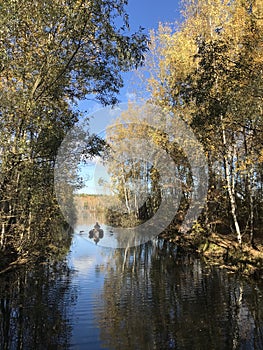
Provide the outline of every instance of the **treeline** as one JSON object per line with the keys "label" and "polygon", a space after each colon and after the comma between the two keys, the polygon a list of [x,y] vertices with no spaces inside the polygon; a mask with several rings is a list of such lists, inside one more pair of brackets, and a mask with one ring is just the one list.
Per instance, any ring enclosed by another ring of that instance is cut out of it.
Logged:
{"label": "treeline", "polygon": [[[87,1],[83,0],[65,1],[10,1],[1,2],[0,25],[0,86],[1,90],[0,115],[0,251],[18,254],[25,254],[33,249],[45,248],[50,243],[60,246],[65,238],[61,225],[64,220],[60,212],[54,192],[54,170],[57,151],[66,133],[82,115],[77,108],[77,102],[91,95],[105,105],[117,103],[116,95],[123,84],[120,72],[135,68],[142,63],[147,40],[141,30],[132,35],[128,33],[128,17],[125,9],[126,1]],[[87,149],[92,149],[92,145],[87,144]],[[124,24],[118,27],[115,22]]]}
{"label": "treeline", "polygon": [[[176,130],[176,119],[180,118],[191,128],[202,145],[206,159],[209,178],[207,199],[207,203],[194,228],[203,232],[235,233],[239,243],[245,240],[253,243],[255,237],[262,237],[263,197],[263,111],[262,107],[263,89],[262,81],[263,63],[263,1],[214,1],[190,0],[183,3],[184,22],[175,26],[160,26],[158,32],[151,32],[151,49],[146,61],[145,74],[142,74],[144,90],[149,92],[150,96],[146,103],[159,106],[165,113],[171,112],[175,121],[170,126],[170,130]],[[192,200],[191,192],[194,182],[191,171],[191,163],[187,158],[182,147],[168,137],[166,133],[157,130],[149,132],[149,127],[143,127],[143,120],[136,117],[140,112],[131,106],[116,123],[111,137],[120,140],[135,134],[139,137],[146,138],[169,153],[174,160],[177,168],[175,175],[182,183],[183,196],[175,222],[182,223]],[[158,172],[146,162],[117,162],[117,166],[112,165],[112,174],[117,186],[119,195],[126,204],[127,212],[132,206],[138,218],[142,215],[138,208],[135,189],[126,185],[132,182],[136,174],[143,180],[146,191],[152,199],[147,201],[150,216],[162,199],[162,186],[158,185]],[[156,113],[154,125],[159,124],[160,130],[164,130],[165,121]]]}

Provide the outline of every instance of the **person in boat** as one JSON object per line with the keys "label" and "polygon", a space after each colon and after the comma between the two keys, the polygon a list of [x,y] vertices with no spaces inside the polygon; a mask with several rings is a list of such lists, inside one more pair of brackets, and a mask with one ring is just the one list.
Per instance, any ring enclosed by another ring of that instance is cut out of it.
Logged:
{"label": "person in boat", "polygon": [[94,226],[95,229],[100,229],[100,226],[97,221],[96,224]]}
{"label": "person in boat", "polygon": [[100,226],[97,221],[96,224],[95,224],[93,229],[89,231],[89,238],[93,239],[96,244],[98,243],[100,239],[102,239],[104,235],[104,231],[100,228]]}

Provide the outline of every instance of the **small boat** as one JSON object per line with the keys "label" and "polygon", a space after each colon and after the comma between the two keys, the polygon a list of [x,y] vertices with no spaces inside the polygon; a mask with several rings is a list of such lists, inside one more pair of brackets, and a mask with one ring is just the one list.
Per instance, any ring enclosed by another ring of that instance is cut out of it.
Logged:
{"label": "small boat", "polygon": [[104,235],[104,231],[100,228],[100,226],[96,221],[96,224],[95,224],[93,229],[89,231],[89,238],[94,240],[96,244],[98,243],[100,239],[102,239]]}

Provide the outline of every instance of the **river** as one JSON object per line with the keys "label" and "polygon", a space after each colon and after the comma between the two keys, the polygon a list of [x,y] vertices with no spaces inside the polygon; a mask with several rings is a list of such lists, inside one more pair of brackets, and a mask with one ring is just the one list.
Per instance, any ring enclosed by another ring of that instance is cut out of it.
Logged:
{"label": "river", "polygon": [[191,256],[179,256],[176,246],[170,246],[161,240],[128,249],[118,249],[106,248],[93,244],[85,235],[75,234],[70,251],[65,261],[52,265],[42,263],[30,269],[24,267],[0,277],[0,350],[22,349],[29,350],[69,349],[92,350],[106,349],[135,350],[144,350],[187,349],[191,350],[230,349],[263,349],[263,285],[253,281],[244,279],[219,268],[208,266],[198,259]]}

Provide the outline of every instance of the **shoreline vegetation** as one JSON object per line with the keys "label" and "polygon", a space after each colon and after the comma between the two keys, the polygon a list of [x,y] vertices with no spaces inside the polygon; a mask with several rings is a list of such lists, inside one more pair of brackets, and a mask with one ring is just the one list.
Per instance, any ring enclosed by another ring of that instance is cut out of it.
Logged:
{"label": "shoreline vegetation", "polygon": [[19,254],[14,250],[8,249],[10,250],[0,251],[0,276],[17,269],[25,265],[32,266],[35,264],[50,264],[59,262],[63,260],[68,253],[70,248],[73,231],[69,226],[67,230],[63,230],[63,239],[59,242],[55,242],[55,241],[47,243],[46,246],[42,244],[41,247],[33,247],[32,251],[25,251]]}
{"label": "shoreline vegetation", "polygon": [[[238,244],[235,233],[230,233],[230,228],[224,228],[224,234],[212,230],[209,232],[202,227],[199,222],[193,226],[192,230],[185,234],[179,233],[182,213],[180,212],[175,218],[174,222],[170,224],[168,228],[157,237],[166,240],[168,243],[175,244],[181,254],[194,254],[204,260],[207,264],[211,264],[235,273],[239,273],[244,276],[248,276],[257,279],[263,279],[263,247],[260,232],[254,236],[254,240],[252,244],[248,233],[242,236],[242,244]],[[118,212],[116,208],[117,202],[102,195],[90,195],[80,194],[75,197],[78,218],[85,217],[85,213],[90,212],[96,213],[96,215],[102,215],[104,212],[104,219],[108,225],[123,227],[130,227],[141,224],[144,221],[137,218],[131,212],[130,215]],[[103,209],[103,202],[113,202],[112,210],[108,207]]]}
{"label": "shoreline vegetation", "polygon": [[203,260],[206,264],[216,266],[221,269],[225,269],[232,273],[237,273],[245,277],[249,277],[258,280],[263,280],[263,246],[260,242],[260,240],[256,240],[256,243],[252,246],[249,242],[244,242],[240,245],[236,240],[235,234],[223,235],[218,233],[214,233],[207,235],[195,233],[191,233],[178,235],[170,231],[168,232],[164,232],[158,236],[176,245],[181,255],[182,254],[194,254]]}
{"label": "shoreline vegetation", "polygon": [[[174,230],[170,230],[162,232],[157,238],[164,239],[167,243],[176,245],[179,254],[192,254],[202,259],[206,264],[216,266],[221,269],[225,269],[231,273],[237,273],[243,276],[259,280],[263,280],[263,246],[260,242],[260,240],[256,240],[256,244],[252,247],[250,243],[243,242],[241,245],[236,242],[236,237],[232,234],[228,235],[224,235],[217,233],[213,233],[209,235],[194,233],[179,234]],[[68,250],[61,251],[57,246],[50,244],[47,247],[45,252],[34,251],[30,254],[26,253],[20,256],[16,256],[11,252],[1,256],[0,272],[0,276],[25,265],[44,264],[55,262],[64,258]]]}
{"label": "shoreline vegetation", "polygon": [[[170,224],[168,228],[157,237],[163,239],[172,244],[175,244],[181,254],[193,254],[201,258],[205,263],[217,266],[225,269],[233,273],[238,273],[244,276],[254,278],[259,280],[263,278],[263,247],[260,230],[255,234],[253,242],[251,244],[249,232],[242,233],[242,244],[238,243],[236,233],[232,232],[230,227],[222,226],[218,226],[218,232],[215,230],[206,230],[201,223],[202,218],[193,226],[192,230],[185,234],[179,233],[180,227],[182,220],[182,213],[180,212],[175,218],[174,222]],[[85,211],[91,211],[101,215],[103,211],[103,202],[110,202],[111,200],[102,196],[79,194],[76,198],[76,202],[78,217],[85,216]],[[125,213],[119,214],[115,206],[112,211],[108,206],[104,211],[104,219],[106,223],[113,226],[128,227],[141,224],[144,220],[137,219],[135,215]]]}
{"label": "shoreline vegetation", "polygon": [[[255,237],[253,245],[249,241],[249,235],[244,236],[241,245],[237,242],[235,234],[231,233],[222,234],[215,232],[208,233],[198,225],[194,227],[189,233],[179,233],[179,224],[172,223],[167,229],[158,236],[159,239],[164,239],[167,243],[176,245],[179,254],[189,254],[194,255],[203,260],[206,264],[216,266],[221,269],[225,269],[230,273],[236,273],[240,275],[258,280],[263,280],[263,246],[260,237]],[[36,263],[45,264],[55,262],[64,258],[70,247],[70,243],[73,232],[68,232],[68,239],[67,244],[63,247],[52,244],[48,244],[45,249],[32,251],[30,254],[28,252],[18,256],[15,252],[5,252],[0,259],[0,276],[16,269],[26,264],[31,265]],[[105,200],[105,197],[101,195],[89,195],[81,194],[75,196],[75,202],[78,220],[84,219],[85,222],[86,215],[91,214],[95,217],[104,215],[104,219],[108,225],[128,227],[141,224],[142,221],[127,215],[113,215],[111,210],[103,208],[102,204]]]}

